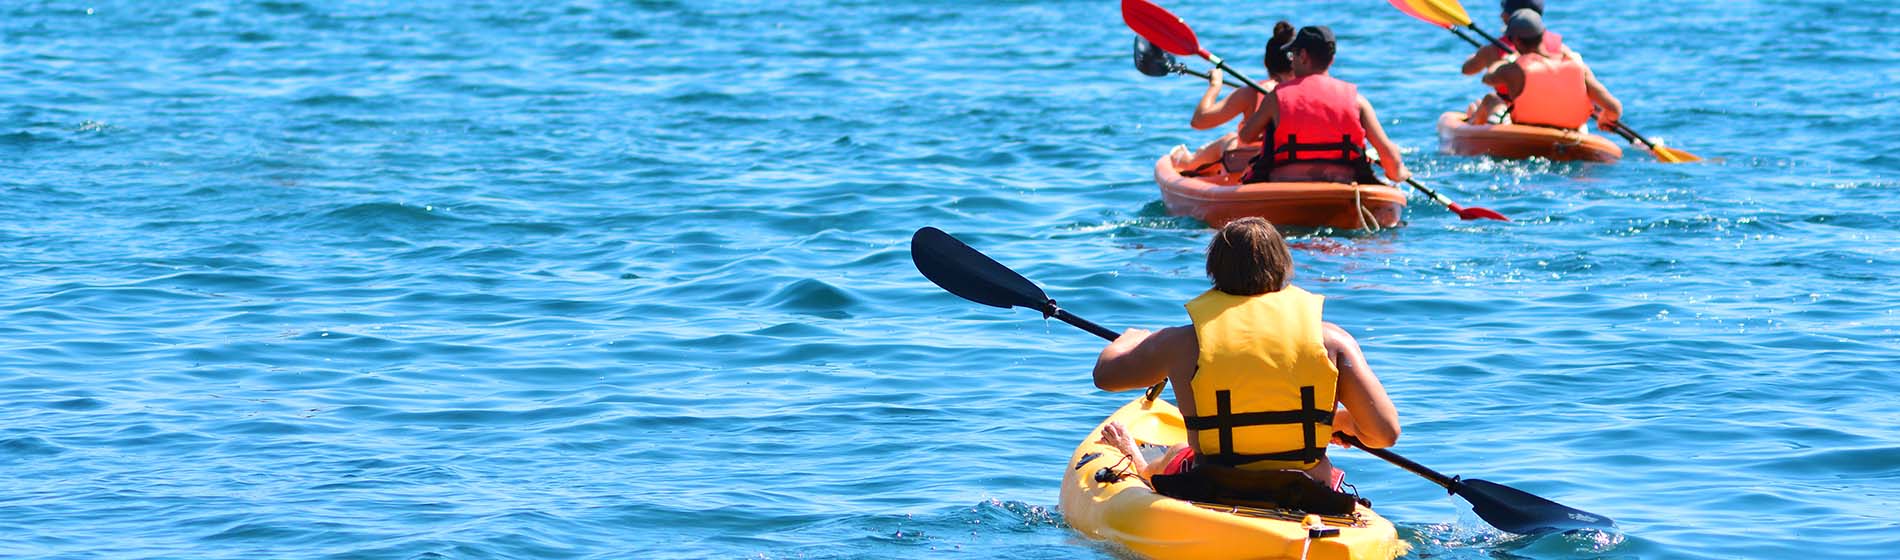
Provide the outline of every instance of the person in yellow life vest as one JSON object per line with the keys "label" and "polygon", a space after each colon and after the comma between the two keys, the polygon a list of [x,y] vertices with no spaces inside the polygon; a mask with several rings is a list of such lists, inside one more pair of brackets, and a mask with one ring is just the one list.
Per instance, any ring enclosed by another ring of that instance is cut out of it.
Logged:
{"label": "person in yellow life vest", "polygon": [[1356,86],[1327,74],[1337,54],[1333,33],[1326,26],[1301,27],[1288,47],[1294,78],[1279,83],[1241,127],[1240,138],[1264,137],[1263,154],[1255,159],[1243,180],[1247,182],[1274,181],[1290,182],[1305,181],[1376,184],[1366,151],[1368,143],[1379,153],[1387,179],[1397,184],[1411,177],[1396,146],[1385,133],[1370,102],[1358,94]]}
{"label": "person in yellow life vest", "polygon": [[[1218,68],[1209,70],[1209,85],[1191,117],[1190,125],[1197,130],[1206,130],[1254,113],[1264,96],[1250,87],[1242,87],[1221,99],[1220,94],[1224,88],[1224,72]],[[1227,134],[1197,151],[1182,167],[1190,177],[1216,174],[1214,163],[1222,164],[1219,173],[1237,173],[1243,171],[1250,160],[1260,152],[1261,138],[1257,136],[1242,140],[1238,135],[1238,126],[1236,132]],[[1259,85],[1272,90],[1279,82],[1292,79],[1291,62],[1286,55],[1285,48],[1293,39],[1294,29],[1290,23],[1283,20],[1275,23],[1272,36],[1265,47],[1264,63],[1270,78]],[[1244,126],[1246,119],[1241,119],[1240,126]]]}
{"label": "person in yellow life vest", "polygon": [[[1483,78],[1484,82],[1506,93],[1512,123],[1578,131],[1600,109],[1597,127],[1602,130],[1612,129],[1622,113],[1622,104],[1596,78],[1586,64],[1566,53],[1547,50],[1543,45],[1544,28],[1541,17],[1534,11],[1526,9],[1515,12],[1507,22],[1506,39],[1520,50],[1515,62],[1496,62]],[[1488,121],[1488,116],[1506,103],[1505,99],[1488,96],[1468,115],[1468,122],[1481,125]]]}
{"label": "person in yellow life vest", "polygon": [[1369,365],[1355,339],[1342,328],[1322,320],[1323,298],[1290,284],[1294,269],[1289,249],[1280,233],[1263,218],[1243,218],[1221,228],[1209,244],[1206,269],[1214,287],[1185,304],[1192,324],[1149,331],[1130,328],[1100,352],[1093,374],[1097,387],[1110,391],[1136,390],[1169,379],[1188,428],[1189,444],[1173,448],[1156,462],[1144,461],[1124,427],[1110,424],[1103,438],[1129,455],[1141,476],[1148,477],[1162,490],[1159,478],[1214,467],[1256,472],[1293,470],[1336,491],[1341,475],[1326,458],[1326,446],[1335,431],[1353,435],[1365,446],[1381,448],[1393,445],[1401,433],[1396,409]]}

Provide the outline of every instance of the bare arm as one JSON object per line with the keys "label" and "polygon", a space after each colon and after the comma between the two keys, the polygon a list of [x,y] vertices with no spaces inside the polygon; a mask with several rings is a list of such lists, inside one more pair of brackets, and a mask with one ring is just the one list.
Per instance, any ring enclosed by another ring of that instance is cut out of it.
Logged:
{"label": "bare arm", "polygon": [[1389,180],[1395,183],[1403,183],[1411,176],[1404,164],[1398,149],[1384,131],[1370,102],[1361,95],[1358,100],[1361,124],[1366,133],[1366,137],[1372,148],[1378,152],[1381,166],[1384,170]]}
{"label": "bare arm", "polygon": [[1342,329],[1330,323],[1323,325],[1325,345],[1339,372],[1337,399],[1349,413],[1335,417],[1334,429],[1356,436],[1367,447],[1384,448],[1396,443],[1401,431],[1396,409],[1380,382],[1372,371],[1355,339]]}
{"label": "bare arm", "polygon": [[1602,108],[1602,112],[1598,115],[1598,128],[1605,130],[1613,128],[1620,119],[1623,109],[1622,104],[1598,81],[1593,72],[1586,70],[1585,79],[1586,90],[1592,101],[1598,106]]}
{"label": "bare arm", "polygon": [[1484,84],[1492,86],[1514,97],[1522,93],[1523,83],[1523,73],[1521,68],[1514,64],[1508,64],[1501,61],[1490,68],[1481,79]]}
{"label": "bare arm", "polygon": [[1463,63],[1460,71],[1465,75],[1476,75],[1485,70],[1491,65],[1503,59],[1503,52],[1495,45],[1484,45]]}
{"label": "bare arm", "polygon": [[1162,329],[1153,333],[1140,329],[1129,329],[1103,349],[1092,374],[1096,386],[1106,391],[1121,391],[1148,387],[1168,378],[1185,364],[1191,371],[1197,358],[1194,332],[1191,326],[1180,326]]}
{"label": "bare arm", "polygon": [[1263,140],[1266,127],[1277,118],[1277,97],[1275,93],[1269,91],[1255,110],[1245,120],[1237,138],[1242,142],[1251,142]]}
{"label": "bare arm", "polygon": [[1239,88],[1225,98],[1220,100],[1219,95],[1223,88],[1222,71],[1216,68],[1209,72],[1210,79],[1208,88],[1196,108],[1190,122],[1191,127],[1198,130],[1203,130],[1215,127],[1247,113],[1256,99],[1257,93],[1251,88]]}

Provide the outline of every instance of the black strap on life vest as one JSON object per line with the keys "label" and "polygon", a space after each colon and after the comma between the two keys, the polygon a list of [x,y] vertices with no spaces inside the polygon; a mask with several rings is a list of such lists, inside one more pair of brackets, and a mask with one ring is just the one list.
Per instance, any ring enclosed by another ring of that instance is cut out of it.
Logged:
{"label": "black strap on life vest", "polygon": [[[1317,439],[1317,424],[1332,424],[1333,410],[1318,408],[1316,401],[1316,392],[1314,386],[1302,386],[1301,391],[1301,408],[1297,410],[1241,413],[1232,413],[1231,392],[1227,390],[1215,391],[1216,413],[1211,416],[1184,416],[1185,427],[1195,431],[1216,430],[1218,435],[1218,449],[1197,456],[1212,463],[1233,467],[1260,461],[1285,461],[1314,462],[1324,457],[1326,443]],[[1304,440],[1302,449],[1260,454],[1244,454],[1233,452],[1233,430],[1238,427],[1273,425],[1301,424]]]}
{"label": "black strap on life vest", "polygon": [[[1352,141],[1350,134],[1341,135],[1339,142],[1310,143],[1300,143],[1294,134],[1287,134],[1285,143],[1277,144],[1272,152],[1277,158],[1284,153],[1287,159],[1275,161],[1276,164],[1301,163],[1329,163],[1347,165],[1352,165],[1366,160],[1365,149]],[[1327,151],[1344,153],[1345,157],[1327,158],[1300,157],[1302,153]]]}

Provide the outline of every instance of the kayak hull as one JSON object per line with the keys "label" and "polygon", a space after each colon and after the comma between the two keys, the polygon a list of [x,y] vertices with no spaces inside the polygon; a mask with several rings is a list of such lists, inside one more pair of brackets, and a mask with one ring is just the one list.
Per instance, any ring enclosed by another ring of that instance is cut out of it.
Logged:
{"label": "kayak hull", "polygon": [[1190,158],[1185,146],[1178,146],[1157,161],[1154,174],[1169,214],[1197,218],[1216,228],[1243,217],[1261,217],[1278,226],[1325,227],[1345,229],[1369,229],[1398,226],[1406,204],[1404,192],[1390,186],[1311,182],[1282,182],[1238,184],[1236,176],[1187,177],[1180,173],[1179,166]]}
{"label": "kayak hull", "polygon": [[1559,161],[1615,162],[1622,157],[1622,149],[1609,139],[1577,130],[1563,130],[1545,127],[1512,124],[1472,125],[1465,122],[1465,112],[1448,112],[1441,115],[1437,124],[1441,152],[1459,155],[1480,155],[1508,159],[1522,159],[1536,157]]}
{"label": "kayak hull", "polygon": [[1410,546],[1398,538],[1394,525],[1363,504],[1352,515],[1322,518],[1326,525],[1340,529],[1339,535],[1307,541],[1298,512],[1226,506],[1183,501],[1154,494],[1139,478],[1130,476],[1109,483],[1097,480],[1098,471],[1126,466],[1121,452],[1099,441],[1105,424],[1120,421],[1146,449],[1151,444],[1160,449],[1187,441],[1185,427],[1178,409],[1166,401],[1137,398],[1096,427],[1075,451],[1067,466],[1060,495],[1062,513],[1069,526],[1088,537],[1111,541],[1145,557],[1160,560],[1288,559],[1331,560],[1390,560],[1406,553]]}

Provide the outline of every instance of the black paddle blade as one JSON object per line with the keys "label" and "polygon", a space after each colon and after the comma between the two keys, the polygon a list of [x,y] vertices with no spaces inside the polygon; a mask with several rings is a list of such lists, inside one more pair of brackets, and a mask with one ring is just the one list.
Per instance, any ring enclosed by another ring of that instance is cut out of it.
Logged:
{"label": "black paddle blade", "polygon": [[1469,501],[1477,515],[1488,523],[1505,532],[1531,535],[1551,532],[1584,529],[1610,530],[1616,526],[1610,518],[1575,509],[1511,487],[1479,479],[1465,479],[1457,482],[1453,493]]}
{"label": "black paddle blade", "polygon": [[974,302],[999,308],[1022,307],[1044,311],[1051,306],[1050,298],[1030,280],[963,243],[947,233],[933,227],[923,227],[913,234],[911,249],[914,264],[925,277],[948,292]]}
{"label": "black paddle blade", "polygon": [[1170,75],[1177,63],[1172,56],[1157,47],[1143,37],[1137,36],[1134,41],[1134,63],[1136,67],[1142,74],[1153,77],[1162,77]]}

